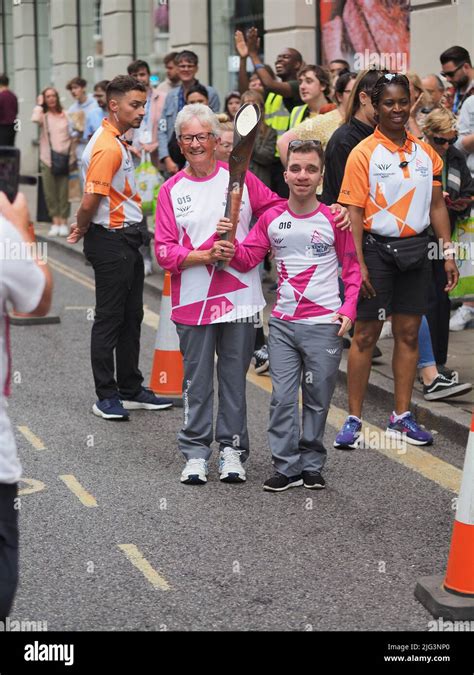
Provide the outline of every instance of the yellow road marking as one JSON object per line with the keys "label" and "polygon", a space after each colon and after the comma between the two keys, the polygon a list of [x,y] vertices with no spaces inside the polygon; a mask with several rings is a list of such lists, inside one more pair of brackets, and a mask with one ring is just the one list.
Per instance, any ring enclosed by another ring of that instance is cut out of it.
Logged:
{"label": "yellow road marking", "polygon": [[[52,269],[56,270],[59,273],[91,290],[95,291],[95,284],[89,277],[75,270],[72,270],[54,258],[48,257],[48,263]],[[144,316],[143,323],[157,331],[159,320],[159,315],[151,310],[145,305],[144,308]]]}
{"label": "yellow road marking", "polygon": [[67,310],[85,310],[94,309],[93,307],[89,306],[65,306],[64,309]]}
{"label": "yellow road marking", "polygon": [[63,481],[66,485],[78,498],[86,507],[98,507],[97,502],[95,498],[87,491],[83,487],[76,478],[72,475],[60,475],[59,479]]}
{"label": "yellow road marking", "polygon": [[18,495],[21,496],[38,492],[45,489],[45,484],[38,480],[34,479],[30,479],[22,477],[19,482],[25,483],[31,487],[22,488],[18,491]]}
{"label": "yellow road marking", "polygon": [[17,428],[35,449],[40,450],[44,450],[47,448],[42,441],[26,426],[17,426]]}
{"label": "yellow road marking", "polygon": [[[404,451],[397,450],[394,443],[391,447],[390,440],[385,435],[385,430],[363,421],[363,433],[370,439],[382,439],[379,447],[370,448],[420,474],[444,488],[455,493],[459,493],[462,475],[462,470],[435,456],[420,447],[404,444]],[[331,404],[327,422],[337,430],[341,427],[347,416],[347,412]],[[250,371],[246,377],[251,383],[269,393],[272,392],[271,378],[267,376],[260,376]],[[382,447],[386,441],[386,447]]]}
{"label": "yellow road marking", "polygon": [[143,555],[135,545],[131,544],[119,544],[118,546],[130,561],[146,578],[154,587],[164,591],[171,590],[171,589],[168,583],[151,565],[144,557]]}

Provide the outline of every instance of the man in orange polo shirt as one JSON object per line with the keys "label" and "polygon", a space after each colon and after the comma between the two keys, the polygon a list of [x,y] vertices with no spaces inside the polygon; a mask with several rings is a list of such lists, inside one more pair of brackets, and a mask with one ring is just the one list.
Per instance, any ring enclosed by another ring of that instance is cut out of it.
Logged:
{"label": "man in orange polo shirt", "polygon": [[[82,158],[84,185],[84,196],[77,214],[77,222],[73,225],[68,241],[74,244],[84,236],[84,253],[94,268],[96,284],[96,311],[91,337],[91,361],[98,400],[93,407],[94,414],[108,420],[128,419],[130,409],[158,410],[171,407],[172,400],[159,398],[142,386],[143,378],[139,368],[140,333],[143,311],[144,264],[139,248],[144,241],[139,226],[143,218],[140,199],[135,186],[134,167],[127,141],[122,136],[131,128],[138,128],[144,116],[147,97],[145,86],[130,76],[118,76],[108,84],[106,92],[108,116],[94,134],[85,149]],[[114,374],[116,361],[117,380]]]}
{"label": "man in orange polo shirt", "polygon": [[432,435],[419,426],[409,410],[418,357],[418,333],[422,315],[426,313],[431,270],[428,248],[427,228],[431,224],[445,252],[446,293],[456,286],[459,274],[453,259],[449,219],[441,188],[442,161],[432,147],[408,133],[405,128],[410,112],[409,82],[405,75],[387,74],[377,80],[371,95],[378,125],[374,133],[359,143],[349,155],[338,201],[349,206],[354,239],[362,275],[361,296],[358,303],[354,337],[350,349],[348,365],[349,415],[335,441],[335,448],[357,448],[362,427],[361,412],[370,373],[372,353],[385,319],[391,314],[394,339],[393,369],[395,392],[395,406],[387,427],[387,435],[415,445],[430,445],[433,441]]}

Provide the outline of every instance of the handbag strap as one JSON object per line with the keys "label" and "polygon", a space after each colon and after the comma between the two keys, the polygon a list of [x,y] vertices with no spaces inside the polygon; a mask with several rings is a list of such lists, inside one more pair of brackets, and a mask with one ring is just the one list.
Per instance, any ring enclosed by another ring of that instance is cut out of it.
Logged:
{"label": "handbag strap", "polygon": [[48,140],[49,146],[50,146],[50,150],[52,150],[52,145],[51,140],[48,123],[48,119],[47,117],[48,113],[46,111],[44,114],[44,120],[45,128]]}

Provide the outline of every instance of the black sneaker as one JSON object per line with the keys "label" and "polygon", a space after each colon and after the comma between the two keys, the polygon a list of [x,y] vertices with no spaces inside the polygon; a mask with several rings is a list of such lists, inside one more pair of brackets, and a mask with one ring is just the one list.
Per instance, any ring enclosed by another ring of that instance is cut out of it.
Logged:
{"label": "black sneaker", "polygon": [[265,372],[269,369],[269,362],[268,347],[264,344],[259,350],[255,350],[252,358],[252,362],[255,368],[255,372],[258,374]]}
{"label": "black sneaker", "polygon": [[448,378],[441,374],[439,374],[430,385],[424,385],[423,388],[424,399],[430,401],[435,400],[439,400],[464,394],[472,390],[472,384],[468,383],[460,383]]}
{"label": "black sneaker", "polygon": [[323,489],[326,487],[326,483],[320,472],[314,471],[303,471],[302,474],[304,487],[310,489]]}
{"label": "black sneaker", "polygon": [[276,472],[274,476],[267,480],[264,484],[263,489],[267,491],[272,491],[277,492],[286,490],[292,487],[303,486],[303,480],[301,474],[296,476],[288,477],[280,473]]}
{"label": "black sneaker", "polygon": [[444,365],[436,365],[436,367],[438,371],[438,373],[451,380],[455,377],[455,371],[449,368]]}

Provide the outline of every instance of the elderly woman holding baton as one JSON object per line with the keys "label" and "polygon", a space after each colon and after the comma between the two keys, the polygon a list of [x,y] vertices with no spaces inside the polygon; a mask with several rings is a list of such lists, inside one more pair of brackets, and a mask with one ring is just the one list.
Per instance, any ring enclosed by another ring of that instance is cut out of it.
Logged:
{"label": "elderly woman holding baton", "polygon": [[[184,401],[184,424],[178,435],[178,445],[186,460],[180,481],[187,484],[203,484],[207,482],[208,466],[213,438],[214,359],[217,353],[218,407],[215,438],[220,450],[219,473],[222,482],[241,483],[246,480],[244,464],[249,452],[245,390],[246,375],[254,347],[256,326],[265,303],[257,268],[243,274],[230,267],[222,268],[222,262],[229,262],[235,250],[231,242],[217,239],[216,226],[224,214],[229,177],[229,165],[214,159],[219,139],[219,125],[215,114],[204,104],[193,104],[185,107],[177,116],[175,128],[180,148],[188,163],[186,167],[168,180],[161,188],[156,216],[155,250],[159,264],[171,272],[172,319],[176,325],[184,361],[183,397]],[[267,209],[283,201],[251,173],[246,172],[236,236],[240,241],[247,235],[252,217],[258,217]],[[338,218],[340,226],[347,226],[348,219],[345,210]],[[333,210],[342,208],[335,204]]]}

